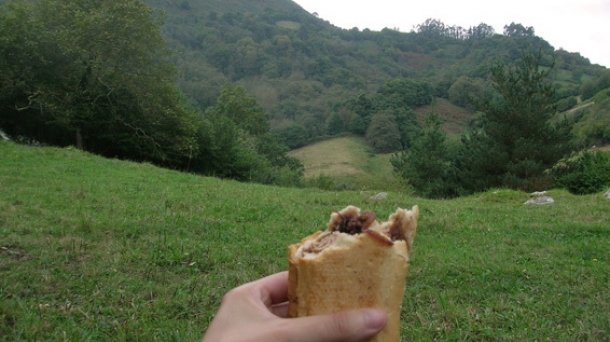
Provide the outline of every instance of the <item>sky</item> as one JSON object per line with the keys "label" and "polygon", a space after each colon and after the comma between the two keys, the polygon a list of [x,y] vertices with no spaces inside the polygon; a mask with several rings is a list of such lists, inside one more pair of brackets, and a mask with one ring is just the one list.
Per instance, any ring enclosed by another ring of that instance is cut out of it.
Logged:
{"label": "sky", "polygon": [[409,32],[417,25],[423,23],[430,18],[439,20],[448,26],[460,26],[467,28],[484,23],[493,27],[496,33],[502,34],[505,26],[513,22],[528,27],[533,27],[536,35],[550,43],[554,48],[579,53],[593,64],[597,64],[610,68],[610,0],[515,0],[505,1],[483,0],[415,0],[409,1],[382,0],[293,0],[310,13],[317,13],[319,17],[336,26],[348,29],[357,27],[361,30],[367,28],[377,32],[385,28],[396,28],[404,32]]}

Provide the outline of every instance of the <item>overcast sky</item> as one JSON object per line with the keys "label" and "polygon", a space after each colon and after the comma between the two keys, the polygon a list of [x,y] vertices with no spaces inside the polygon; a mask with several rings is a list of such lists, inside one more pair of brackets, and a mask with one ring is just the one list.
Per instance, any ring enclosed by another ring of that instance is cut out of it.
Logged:
{"label": "overcast sky", "polygon": [[484,23],[493,27],[497,33],[502,33],[504,26],[513,22],[535,28],[535,34],[548,42],[556,49],[562,48],[570,52],[578,52],[593,63],[610,68],[610,0],[511,0],[505,1],[483,0],[414,0],[410,1],[382,0],[293,0],[310,13],[316,13],[323,19],[336,26],[349,29],[357,26],[360,30],[367,28],[378,31],[386,27],[397,28],[401,31],[408,32],[429,18],[438,19],[448,26],[461,26],[466,28]]}

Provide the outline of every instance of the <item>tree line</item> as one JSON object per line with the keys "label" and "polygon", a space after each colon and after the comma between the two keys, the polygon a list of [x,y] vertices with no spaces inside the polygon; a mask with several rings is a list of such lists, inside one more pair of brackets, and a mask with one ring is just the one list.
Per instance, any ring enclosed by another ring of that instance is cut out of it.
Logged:
{"label": "tree line", "polygon": [[161,33],[163,15],[137,0],[120,0],[97,1],[81,0],[63,1],[43,0],[35,3],[23,0],[16,0],[5,5],[0,15],[0,128],[13,137],[58,146],[71,145],[107,157],[151,162],[161,166],[202,174],[266,183],[296,182],[302,173],[302,164],[286,155],[287,149],[270,133],[267,114],[241,86],[225,85],[215,105],[202,112],[188,105],[182,92],[177,86],[178,71],[171,61],[171,54]]}
{"label": "tree line", "polygon": [[163,8],[171,19],[163,28],[170,43],[182,52],[174,60],[185,76],[178,82],[190,102],[204,108],[214,104],[223,83],[228,81],[243,85],[270,114],[271,130],[281,136],[293,148],[329,136],[329,125],[340,129],[337,118],[341,116],[346,126],[354,113],[347,104],[362,95],[372,99],[383,84],[393,79],[406,79],[424,81],[431,85],[435,96],[451,100],[455,104],[472,108],[467,99],[470,92],[480,96],[489,85],[489,69],[497,60],[509,65],[519,59],[521,50],[541,49],[544,56],[540,63],[547,68],[555,60],[554,74],[549,75],[559,88],[555,95],[565,111],[575,106],[583,83],[598,77],[604,68],[591,65],[587,59],[577,54],[555,49],[543,39],[536,36],[534,28],[511,22],[500,33],[484,23],[466,28],[448,25],[437,19],[429,19],[407,32],[387,28],[378,32],[367,29],[341,29],[311,15],[289,2],[262,3],[256,6],[246,1],[232,1],[230,10],[223,2],[203,2],[185,1],[189,5],[151,0],[147,1],[152,4]]}
{"label": "tree line", "polygon": [[539,191],[557,187],[565,188],[574,193],[583,194],[598,192],[610,185],[610,154],[599,151],[574,152],[582,149],[583,145],[573,140],[572,126],[580,118],[553,120],[557,110],[556,87],[548,80],[552,69],[541,68],[542,54],[524,52],[520,60],[514,65],[496,64],[490,71],[493,90],[480,98],[471,98],[473,105],[481,114],[472,130],[462,135],[459,143],[451,145],[447,143],[446,134],[440,130],[441,118],[433,113],[429,115],[425,126],[411,148],[394,154],[391,160],[395,173],[410,184],[420,196],[436,198],[447,198],[471,194],[494,188],[508,188],[526,191]]}
{"label": "tree line", "polygon": [[[81,149],[109,157],[151,162],[158,165],[201,174],[269,184],[303,185],[301,162],[287,155],[288,149],[305,145],[317,137],[347,133],[364,136],[378,153],[398,152],[392,160],[396,172],[411,183],[421,194],[433,197],[451,197],[501,185],[525,190],[545,187],[552,179],[544,172],[571,149],[569,125],[549,122],[559,104],[573,95],[594,93],[608,86],[606,74],[582,83],[583,71],[574,67],[572,81],[583,86],[559,87],[550,84],[556,62],[545,45],[536,56],[520,54],[515,68],[503,58],[485,71],[470,69],[470,77],[458,69],[426,78],[408,77],[413,71],[396,69],[378,86],[367,85],[362,76],[355,76],[355,66],[345,62],[357,55],[334,45],[333,37],[318,30],[314,24],[306,21],[298,30],[279,28],[285,35],[278,36],[270,24],[286,18],[269,9],[263,16],[263,22],[237,15],[208,16],[212,24],[191,42],[204,45],[212,63],[235,79],[267,71],[286,87],[286,98],[269,112],[247,92],[245,86],[225,82],[218,86],[217,96],[204,106],[183,93],[174,52],[167,47],[162,31],[165,15],[137,0],[88,1],[12,0],[0,14],[0,127],[11,136],[59,146],[75,145]],[[454,27],[448,29],[437,21],[429,21],[407,36],[387,29],[378,33],[350,30],[330,31],[352,40],[372,40],[387,47],[382,68],[392,69],[393,43],[405,52],[431,48],[442,61],[441,42],[456,40]],[[458,146],[447,146],[439,118],[432,115],[422,128],[412,109],[432,102],[435,97],[447,97],[454,103],[482,113]],[[487,44],[503,37],[491,36],[490,28],[480,25],[469,30],[469,49],[482,52]],[[506,34],[519,38],[516,47],[530,47],[534,29],[514,24],[505,27]],[[302,97],[318,98],[330,90],[345,94],[338,85],[348,85],[359,91],[315,105],[304,104]],[[258,58],[269,52],[263,37],[273,37],[272,52],[288,58],[286,72],[280,71],[284,63]],[[211,42],[220,37],[237,37],[248,30],[258,35],[238,38],[233,52]],[[310,80],[292,81],[295,65],[307,65],[302,75]],[[579,65],[579,56],[566,55],[559,62]],[[363,51],[359,63],[376,56]],[[474,54],[467,58],[489,60],[489,56]],[[328,55],[313,49],[319,44]],[[238,25],[239,30],[221,29]],[[198,82],[209,86],[214,82]]]}

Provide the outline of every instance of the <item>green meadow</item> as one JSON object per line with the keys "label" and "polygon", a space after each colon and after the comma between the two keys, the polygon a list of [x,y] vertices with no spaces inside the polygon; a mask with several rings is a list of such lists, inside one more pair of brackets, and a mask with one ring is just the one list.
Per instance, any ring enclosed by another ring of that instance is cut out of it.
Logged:
{"label": "green meadow", "polygon": [[[317,179],[319,188],[334,190],[386,191],[390,189],[403,189],[411,191],[409,187],[394,176],[390,159],[392,154],[376,154],[364,138],[353,136],[344,136],[315,143],[289,152],[290,156],[298,159],[304,164],[304,177],[315,184]],[[326,186],[319,186],[320,180],[332,181]]]}
{"label": "green meadow", "polygon": [[201,339],[225,292],[239,284],[287,269],[286,246],[315,231],[324,228],[331,212],[350,204],[374,211],[383,220],[398,207],[420,206],[421,213],[402,310],[402,340],[407,341],[609,341],[610,335],[610,200],[600,195],[576,196],[560,190],[549,191],[556,203],[541,206],[524,204],[529,194],[500,189],[453,200],[426,200],[384,189],[390,196],[378,202],[357,191],[332,192],[313,189],[282,188],[215,179],[158,168],[151,165],[102,158],[73,149],[28,147],[0,141],[0,341],[195,341]]}

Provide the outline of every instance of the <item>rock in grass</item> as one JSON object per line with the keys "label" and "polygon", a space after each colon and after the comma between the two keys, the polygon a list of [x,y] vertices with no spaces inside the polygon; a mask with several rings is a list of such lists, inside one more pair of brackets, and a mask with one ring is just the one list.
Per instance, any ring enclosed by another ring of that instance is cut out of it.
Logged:
{"label": "rock in grass", "polygon": [[542,196],[540,197],[532,198],[525,202],[524,204],[536,204],[540,205],[547,204],[551,204],[555,202],[553,198],[551,197],[546,196]]}
{"label": "rock in grass", "polygon": [[604,195],[604,197],[608,198],[609,200],[610,198],[610,188]]}
{"label": "rock in grass", "polygon": [[377,200],[382,200],[387,198],[388,194],[384,192],[381,192],[371,197],[370,198],[370,199]]}

